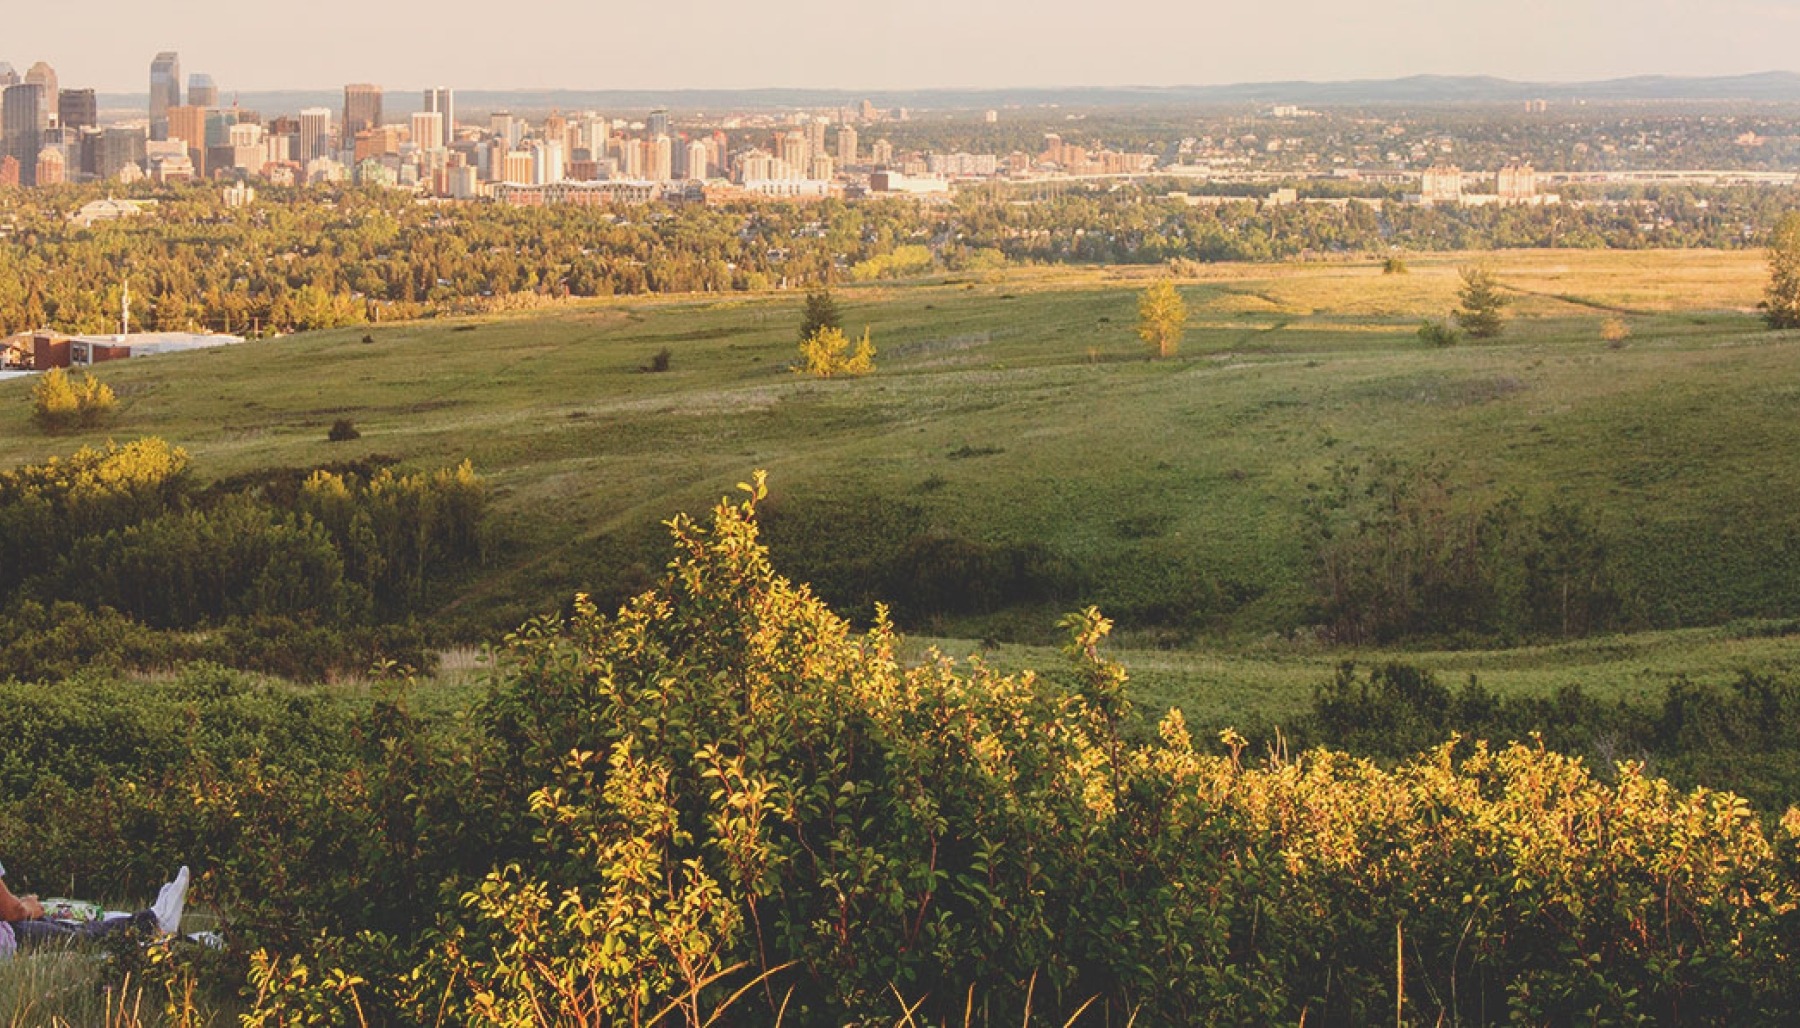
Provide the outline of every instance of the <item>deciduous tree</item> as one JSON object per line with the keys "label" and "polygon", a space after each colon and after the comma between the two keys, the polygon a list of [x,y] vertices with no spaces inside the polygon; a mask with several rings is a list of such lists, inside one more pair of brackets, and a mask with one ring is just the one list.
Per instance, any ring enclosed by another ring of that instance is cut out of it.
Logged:
{"label": "deciduous tree", "polygon": [[1167,280],[1160,280],[1144,290],[1139,299],[1139,317],[1138,334],[1146,343],[1155,348],[1159,357],[1166,358],[1176,355],[1188,315],[1187,307],[1173,283]]}
{"label": "deciduous tree", "polygon": [[1800,327],[1800,211],[1790,211],[1782,216],[1772,234],[1769,253],[1770,279],[1767,289],[1765,318],[1770,328],[1781,329]]}

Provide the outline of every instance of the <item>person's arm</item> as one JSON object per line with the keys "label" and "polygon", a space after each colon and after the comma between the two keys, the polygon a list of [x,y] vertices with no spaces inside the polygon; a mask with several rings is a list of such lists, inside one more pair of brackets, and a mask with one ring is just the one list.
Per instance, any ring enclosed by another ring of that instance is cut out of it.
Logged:
{"label": "person's arm", "polygon": [[44,909],[35,896],[29,895],[22,897],[15,897],[6,886],[4,878],[0,878],[0,920],[13,921],[34,920],[44,916]]}

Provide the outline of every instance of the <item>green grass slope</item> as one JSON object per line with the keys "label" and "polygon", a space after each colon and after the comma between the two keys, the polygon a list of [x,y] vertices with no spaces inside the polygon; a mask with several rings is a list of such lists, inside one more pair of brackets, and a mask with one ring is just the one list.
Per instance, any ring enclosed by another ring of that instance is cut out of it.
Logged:
{"label": "green grass slope", "polygon": [[[441,618],[471,635],[489,634],[582,589],[610,599],[634,589],[665,557],[661,519],[704,508],[757,467],[771,471],[770,536],[782,567],[856,609],[893,576],[936,560],[1012,583],[990,595],[956,596],[954,580],[919,583],[904,619],[918,631],[1044,641],[1058,612],[1090,601],[1165,638],[1260,638],[1306,625],[1309,565],[1300,505],[1335,465],[1388,457],[1410,465],[1438,464],[1473,497],[1510,492],[1583,504],[1612,543],[1639,623],[1667,628],[1800,611],[1800,354],[1800,334],[1764,332],[1753,311],[1765,272],[1755,254],[1504,253],[1488,258],[1516,299],[1507,336],[1492,344],[1428,350],[1414,337],[1419,321],[1452,308],[1460,257],[1413,261],[1411,274],[1384,276],[1374,264],[1220,266],[1182,284],[1193,318],[1178,359],[1150,362],[1134,334],[1135,297],[1148,272],[1034,269],[985,278],[844,289],[845,327],[873,329],[878,371],[864,380],[812,381],[790,372],[800,296],[608,302],[502,317],[332,332],[102,368],[122,402],[114,425],[86,435],[46,437],[28,422],[27,382],[0,383],[0,465],[27,462],[105,438],[159,435],[190,449],[203,476],[384,455],[416,468],[469,459],[495,487],[499,539],[490,568],[444,601]],[[1617,315],[1633,330],[1622,348],[1603,343],[1599,324]],[[338,417],[354,420],[362,439],[328,444],[326,430]],[[640,370],[665,346],[673,356],[667,374]]]}

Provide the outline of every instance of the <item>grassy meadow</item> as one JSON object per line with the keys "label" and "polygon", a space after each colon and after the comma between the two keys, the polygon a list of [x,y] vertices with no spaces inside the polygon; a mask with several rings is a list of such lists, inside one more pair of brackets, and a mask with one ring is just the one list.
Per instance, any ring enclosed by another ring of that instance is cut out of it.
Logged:
{"label": "grassy meadow", "polygon": [[[489,568],[442,597],[438,619],[464,638],[484,639],[583,590],[610,600],[634,590],[667,558],[663,519],[705,509],[758,467],[770,471],[769,531],[779,566],[806,580],[855,582],[858,556],[919,534],[1040,555],[1067,572],[1046,596],[909,620],[913,635],[965,654],[987,639],[990,661],[1050,667],[1058,615],[1091,602],[1122,620],[1119,644],[1147,706],[1184,705],[1201,724],[1291,712],[1339,660],[1383,658],[1319,645],[1310,635],[1305,499],[1338,468],[1384,459],[1440,468],[1465,496],[1579,503],[1607,536],[1644,633],[1518,649],[1407,654],[1452,681],[1472,672],[1500,690],[1549,690],[1572,682],[1609,695],[1648,697],[1673,675],[1727,679],[1738,667],[1784,668],[1800,657],[1783,624],[1744,625],[1800,611],[1800,368],[1800,333],[1768,333],[1755,314],[1766,271],[1755,252],[1505,252],[1483,257],[1516,299],[1503,339],[1432,350],[1415,330],[1452,309],[1463,255],[1410,259],[1408,274],[1384,275],[1377,261],[1215,267],[1180,282],[1192,316],[1178,358],[1151,362],[1134,332],[1136,294],[1158,269],[1038,269],[841,289],[846,329],[874,333],[877,372],[862,380],[809,381],[791,372],[800,295],[610,300],[521,314],[341,330],[102,368],[122,407],[107,430],[49,438],[29,423],[28,381],[0,383],[0,467],[34,461],[87,444],[154,434],[186,448],[203,478],[385,455],[415,469],[469,460],[494,489],[497,535]],[[354,421],[361,439],[329,444],[326,431],[340,417]],[[1620,345],[1601,338],[1608,317],[1631,329]],[[666,347],[670,371],[642,370]]]}

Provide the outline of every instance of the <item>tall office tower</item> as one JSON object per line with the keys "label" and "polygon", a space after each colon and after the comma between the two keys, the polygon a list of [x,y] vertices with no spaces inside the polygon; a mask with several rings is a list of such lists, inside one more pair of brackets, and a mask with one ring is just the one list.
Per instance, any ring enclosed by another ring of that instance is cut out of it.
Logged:
{"label": "tall office tower", "polygon": [[568,131],[568,121],[555,110],[544,120],[541,139],[557,141],[567,147]]}
{"label": "tall office tower", "polygon": [[709,158],[709,148],[704,141],[694,140],[686,144],[685,177],[691,180],[703,180],[710,177]]}
{"label": "tall office tower", "polygon": [[6,87],[0,101],[0,138],[4,139],[4,154],[13,158],[18,162],[21,185],[34,185],[38,157],[48,125],[46,108],[42,98],[43,87],[35,83],[21,83]]}
{"label": "tall office tower", "polygon": [[652,139],[658,136],[670,136],[671,120],[667,110],[656,110],[651,113],[646,120],[646,137]]}
{"label": "tall office tower", "polygon": [[146,132],[142,126],[134,127],[109,127],[104,130],[97,148],[93,173],[103,179],[117,178],[128,164],[139,165],[144,161],[146,152]]}
{"label": "tall office tower", "polygon": [[343,122],[342,127],[343,138],[346,146],[352,146],[358,133],[378,128],[383,120],[383,93],[380,85],[368,84],[352,84],[344,86]]}
{"label": "tall office tower", "polygon": [[435,111],[415,112],[411,117],[411,137],[415,146],[421,151],[439,150],[444,148],[442,127],[443,115]]}
{"label": "tall office tower", "polygon": [[44,107],[44,112],[47,128],[57,126],[59,113],[57,109],[59,94],[58,78],[53,68],[46,62],[40,61],[33,64],[24,77],[25,84],[36,84],[42,88],[40,102]]}
{"label": "tall office tower", "polygon": [[194,73],[189,76],[187,103],[192,106],[207,108],[219,107],[219,91],[211,75],[206,73]]}
{"label": "tall office tower", "polygon": [[9,86],[18,84],[21,80],[17,72],[9,62],[0,62],[0,89]]}
{"label": "tall office tower", "polygon": [[151,125],[151,139],[160,141],[167,138],[167,109],[182,104],[179,55],[175,52],[162,52],[157,55],[151,66],[149,110]]}
{"label": "tall office tower", "polygon": [[528,185],[533,183],[535,176],[535,158],[532,152],[525,151],[508,151],[503,157],[500,181],[511,184]]}
{"label": "tall office tower", "polygon": [[196,178],[204,178],[206,174],[207,135],[206,130],[207,111],[203,108],[190,105],[177,105],[166,110],[166,141],[178,140],[185,144]]}
{"label": "tall office tower", "polygon": [[808,159],[815,157],[828,154],[825,141],[826,123],[814,117],[806,123],[804,129],[808,145]]}
{"label": "tall office tower", "polygon": [[854,166],[858,163],[858,135],[855,129],[847,124],[839,128],[837,135],[837,163],[840,169],[847,169]]}
{"label": "tall office tower", "polygon": [[319,158],[331,156],[332,151],[332,140],[331,113],[329,109],[316,107],[301,110],[299,118],[299,151],[295,158],[303,163]]}
{"label": "tall office tower", "polygon": [[97,126],[97,102],[95,90],[91,89],[72,90],[66,89],[60,91],[58,99],[58,120],[61,127],[70,131],[78,131],[83,128]]}
{"label": "tall office tower", "polygon": [[455,114],[454,91],[448,88],[428,88],[424,92],[424,111],[442,115],[441,141],[438,145],[447,149],[455,139]]}

